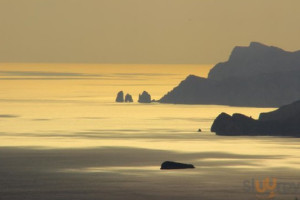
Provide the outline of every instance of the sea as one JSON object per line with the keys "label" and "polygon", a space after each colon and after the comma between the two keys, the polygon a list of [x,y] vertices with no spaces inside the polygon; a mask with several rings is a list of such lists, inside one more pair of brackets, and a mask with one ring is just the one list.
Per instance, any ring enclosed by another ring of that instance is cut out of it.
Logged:
{"label": "sea", "polygon": [[[2,63],[0,67],[0,200],[80,200],[89,199],[109,200],[170,199],[221,200],[279,199],[290,200],[300,199],[300,139],[287,137],[239,136],[218,136],[209,130],[214,120],[222,111],[229,114],[240,113],[257,118],[261,112],[269,112],[277,108],[236,107],[220,105],[184,105],[152,103],[148,104],[137,103],[138,95],[144,91],[149,92],[156,101],[175,87],[190,74],[206,77],[212,65],[123,65],[107,64],[103,65],[93,64],[38,64]],[[193,164],[196,169],[174,170],[160,170],[160,166],[165,160]],[[121,90],[133,96],[134,103],[115,103],[116,94]]]}

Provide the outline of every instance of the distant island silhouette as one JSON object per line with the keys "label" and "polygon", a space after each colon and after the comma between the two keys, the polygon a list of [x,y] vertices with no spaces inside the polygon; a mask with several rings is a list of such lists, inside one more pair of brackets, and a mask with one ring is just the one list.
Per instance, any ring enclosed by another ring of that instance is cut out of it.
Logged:
{"label": "distant island silhouette", "polygon": [[[126,102],[127,103],[132,103],[133,101],[132,95],[128,94],[128,92],[125,96],[125,100],[124,97],[124,93],[123,91],[119,91],[117,94],[115,101],[115,102],[120,103]],[[155,100],[151,100],[151,96],[147,91],[143,91],[142,94],[139,94],[138,103],[148,103],[155,102]]]}
{"label": "distant island silhouette", "polygon": [[138,95],[140,96],[139,97],[138,102],[141,103],[151,103],[151,96],[147,91],[143,91],[143,93]]}
{"label": "distant island silhouette", "polygon": [[132,95],[128,94],[128,92],[125,96],[125,100],[124,97],[124,93],[123,91],[119,91],[117,94],[117,96],[115,102],[120,103],[126,102],[129,103],[133,102],[133,100]]}
{"label": "distant island silhouette", "polygon": [[128,94],[126,94],[125,98],[125,102],[129,102],[129,103],[133,102],[133,100],[132,95]]}
{"label": "distant island silhouette", "polygon": [[117,96],[115,102],[121,103],[124,102],[124,92],[123,91],[119,91],[117,94]]}
{"label": "distant island silhouette", "polygon": [[159,169],[164,170],[180,169],[192,169],[196,168],[193,166],[195,165],[182,163],[171,161],[166,161],[161,164],[161,168]]}
{"label": "distant island silhouette", "polygon": [[257,42],[253,42],[247,47],[235,47],[232,52],[228,61],[217,64],[209,72],[208,78],[204,78],[193,75],[190,75],[176,87],[161,98],[159,102],[163,103],[184,104],[210,104],[255,107],[278,107],[300,99],[300,51],[292,52],[285,51],[277,47],[269,46]]}
{"label": "distant island silhouette", "polygon": [[225,113],[222,113],[215,119],[211,128],[211,131],[216,133],[218,135],[225,135],[229,136],[238,135],[245,135],[252,136],[256,135],[273,136],[285,136],[300,137],[300,101],[293,102],[294,103],[280,107],[280,108],[274,111],[266,113],[261,113],[258,120],[252,119],[252,118],[238,113],[231,116]]}

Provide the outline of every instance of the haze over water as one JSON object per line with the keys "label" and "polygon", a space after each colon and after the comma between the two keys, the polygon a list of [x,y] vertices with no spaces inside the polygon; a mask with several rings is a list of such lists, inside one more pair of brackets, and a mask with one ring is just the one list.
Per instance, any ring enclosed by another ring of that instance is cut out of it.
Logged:
{"label": "haze over water", "polygon": [[[245,180],[257,179],[261,180],[267,177],[274,177],[281,181],[297,183],[300,162],[299,145],[300,140],[295,138],[255,137],[222,137],[210,132],[210,127],[215,117],[222,112],[233,113],[242,113],[257,118],[259,113],[274,110],[274,108],[249,108],[208,105],[137,104],[138,94],[144,90],[148,91],[154,99],[158,99],[180,83],[187,75],[192,74],[205,77],[212,65],[201,66],[193,65],[104,65],[40,64],[0,64],[0,100],[1,104],[0,117],[0,195],[1,199],[209,199],[253,199],[257,196],[255,192],[244,191],[243,184]],[[196,170],[160,171],[160,164],[168,160],[195,164]],[[134,103],[114,103],[116,95],[120,90],[133,95]],[[277,194],[278,199],[293,199],[296,195],[288,193],[284,195]],[[204,131],[200,133],[196,132],[200,127]]]}

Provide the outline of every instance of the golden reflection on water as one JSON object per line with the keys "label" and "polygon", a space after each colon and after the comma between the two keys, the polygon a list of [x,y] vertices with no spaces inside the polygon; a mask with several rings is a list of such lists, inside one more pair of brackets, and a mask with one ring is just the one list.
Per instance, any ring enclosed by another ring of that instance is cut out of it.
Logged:
{"label": "golden reflection on water", "polygon": [[[282,155],[285,159],[269,159],[262,162],[258,159],[254,162],[261,167],[271,166],[278,167],[297,167],[299,161],[298,146],[300,139],[263,137],[226,137],[216,136],[210,132],[210,127],[215,117],[222,112],[233,113],[238,112],[257,118],[259,113],[274,110],[274,108],[249,108],[209,105],[171,105],[154,103],[149,105],[137,104],[120,104],[114,103],[116,93],[120,90],[131,93],[136,101],[139,93],[146,90],[157,99],[174,87],[189,74],[205,76],[212,65],[200,66],[166,65],[162,66],[136,65],[68,65],[28,64],[24,65],[16,64],[0,64],[0,90],[1,114],[15,116],[10,118],[4,117],[0,118],[1,131],[0,136],[0,147],[26,147],[43,149],[74,148],[115,147],[138,148],[169,151],[180,153],[219,152],[246,155]],[[200,127],[204,131],[201,133],[196,132]],[[220,161],[225,158],[216,158]]]}

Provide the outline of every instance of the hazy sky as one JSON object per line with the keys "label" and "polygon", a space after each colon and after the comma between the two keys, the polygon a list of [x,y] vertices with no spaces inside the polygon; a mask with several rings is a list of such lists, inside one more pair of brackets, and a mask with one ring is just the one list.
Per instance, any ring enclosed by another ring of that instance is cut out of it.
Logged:
{"label": "hazy sky", "polygon": [[248,45],[251,40],[281,47],[287,50],[295,50],[300,49],[300,0],[294,0],[0,0],[0,62],[46,62],[97,63],[186,64],[213,64],[227,59],[233,47],[237,45]]}

